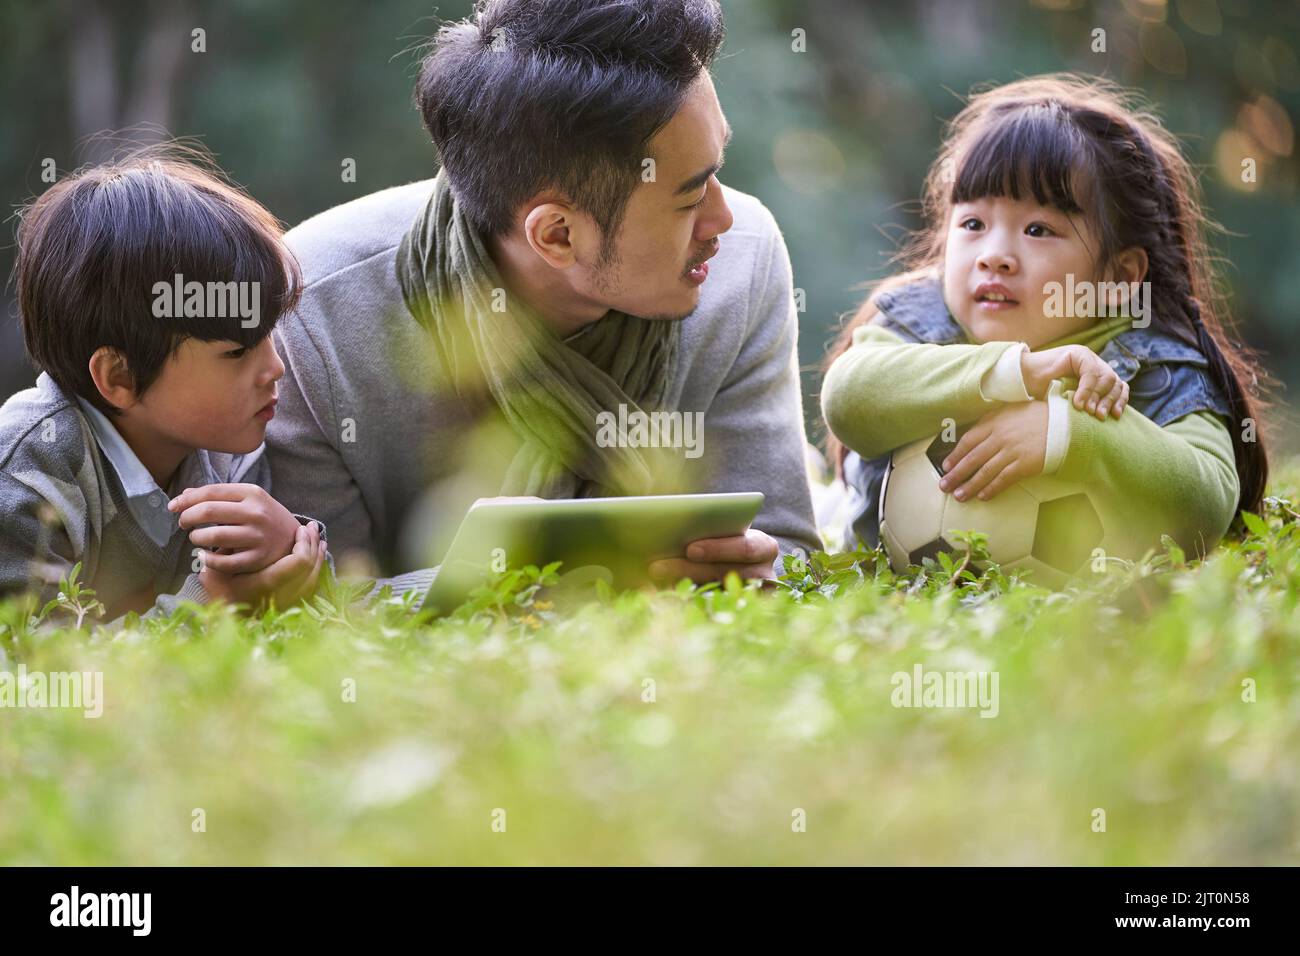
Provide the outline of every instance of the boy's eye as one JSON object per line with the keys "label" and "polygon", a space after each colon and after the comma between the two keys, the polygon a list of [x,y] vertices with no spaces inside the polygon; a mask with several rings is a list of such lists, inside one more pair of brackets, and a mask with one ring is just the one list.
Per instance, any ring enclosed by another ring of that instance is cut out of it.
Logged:
{"label": "boy's eye", "polygon": [[974,231],[982,228],[982,222],[976,217],[971,216],[965,219],[959,224],[959,228],[970,231]]}
{"label": "boy's eye", "polygon": [[242,358],[248,351],[247,347],[242,347],[229,350],[222,354],[226,357],[234,359]]}
{"label": "boy's eye", "polygon": [[1041,223],[1032,223],[1024,229],[1026,234],[1032,237],[1043,237],[1052,235],[1056,235],[1055,231],[1045,224]]}

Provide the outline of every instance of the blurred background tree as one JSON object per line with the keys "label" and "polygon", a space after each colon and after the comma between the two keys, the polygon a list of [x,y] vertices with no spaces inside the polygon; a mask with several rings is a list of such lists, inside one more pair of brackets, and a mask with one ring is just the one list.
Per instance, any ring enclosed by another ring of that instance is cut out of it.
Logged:
{"label": "blurred background tree", "polygon": [[[1291,0],[926,0],[905,5],[848,0],[724,0],[729,38],[714,72],[721,101],[736,132],[723,181],[763,199],[786,232],[797,286],[804,294],[801,347],[810,435],[820,438],[815,398],[822,355],[843,314],[859,303],[861,283],[884,276],[903,231],[917,226],[916,197],[943,127],[973,86],[1062,69],[1101,74],[1140,90],[1157,106],[1201,170],[1210,211],[1228,231],[1216,239],[1240,330],[1285,383],[1299,382],[1300,224],[1294,118],[1300,114],[1300,5]],[[10,211],[47,187],[41,172],[52,164],[62,172],[102,156],[105,145],[85,142],[92,133],[150,124],[202,140],[229,174],[290,225],[357,195],[432,175],[435,157],[410,98],[420,47],[442,19],[466,16],[470,0],[450,0],[435,9],[424,0],[254,2],[82,0],[36,4],[0,0],[0,88],[8,105],[0,146],[0,179]],[[29,384],[36,376],[24,360],[10,282],[0,302],[0,397]],[[1284,408],[1274,413],[1287,449],[1298,447]],[[11,218],[0,267],[11,274],[13,251]],[[1255,182],[1242,181],[1242,160],[1254,160]],[[346,159],[355,160],[355,182],[340,175]]]}

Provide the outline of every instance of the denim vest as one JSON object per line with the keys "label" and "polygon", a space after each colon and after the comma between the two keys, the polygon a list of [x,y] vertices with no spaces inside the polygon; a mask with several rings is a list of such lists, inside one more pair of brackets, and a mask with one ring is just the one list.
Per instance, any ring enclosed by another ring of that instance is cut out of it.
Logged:
{"label": "denim vest", "polygon": [[[1229,402],[1210,376],[1207,357],[1197,348],[1166,332],[1149,326],[1123,332],[1111,339],[1099,354],[1130,387],[1129,405],[1161,427],[1197,411],[1211,411],[1231,420]],[[969,342],[961,326],[949,315],[938,279],[922,279],[878,295],[876,323],[909,343],[956,344]],[[869,548],[879,545],[880,491],[893,453],[866,460],[849,450],[844,462],[844,476],[850,499],[851,528],[845,537],[846,547],[853,547],[855,537]]]}

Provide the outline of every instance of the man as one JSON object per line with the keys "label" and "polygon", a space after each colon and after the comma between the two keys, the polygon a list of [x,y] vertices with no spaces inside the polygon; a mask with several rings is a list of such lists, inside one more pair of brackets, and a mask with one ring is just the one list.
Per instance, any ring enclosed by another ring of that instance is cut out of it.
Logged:
{"label": "man", "polygon": [[[746,535],[694,542],[685,555],[652,564],[655,579],[716,580],[732,569],[747,577],[772,577],[781,552],[818,546],[806,476],[790,265],[782,237],[770,213],[755,199],[721,185],[717,179],[730,133],[707,70],[724,36],[718,0],[491,0],[465,21],[444,25],[422,66],[415,97],[443,165],[437,179],[375,193],[318,215],[287,234],[307,280],[298,313],[275,330],[287,369],[268,439],[275,493],[292,510],[308,509],[329,526],[331,547],[345,565],[351,551],[365,552],[388,575],[440,559],[434,547],[479,496],[530,495],[555,498],[629,493],[763,491],[766,504]],[[645,434],[621,426],[614,442],[599,422],[624,413],[630,421],[658,410],[680,413],[679,424],[702,423],[697,443],[648,448]],[[427,570],[400,578],[398,587],[428,585]]]}

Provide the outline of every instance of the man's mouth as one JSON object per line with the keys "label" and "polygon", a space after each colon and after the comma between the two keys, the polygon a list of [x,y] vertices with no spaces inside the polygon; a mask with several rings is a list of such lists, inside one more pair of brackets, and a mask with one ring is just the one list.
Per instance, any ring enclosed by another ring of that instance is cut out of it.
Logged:
{"label": "man's mouth", "polygon": [[719,248],[715,246],[713,250],[702,259],[687,269],[685,273],[685,279],[693,284],[697,285],[701,284],[707,279],[709,271],[708,260],[717,254]]}

